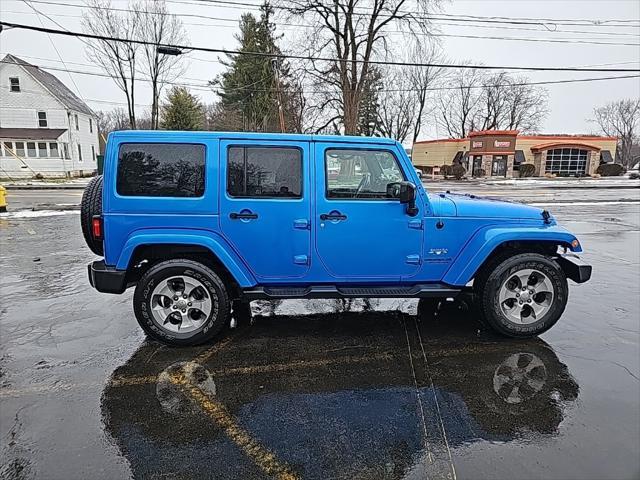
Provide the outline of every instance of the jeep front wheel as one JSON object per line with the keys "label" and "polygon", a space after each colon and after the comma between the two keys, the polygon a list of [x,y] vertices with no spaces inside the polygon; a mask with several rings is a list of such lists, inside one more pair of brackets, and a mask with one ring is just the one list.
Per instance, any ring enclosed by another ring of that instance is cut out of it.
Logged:
{"label": "jeep front wheel", "polygon": [[196,345],[207,342],[220,332],[229,321],[230,313],[230,302],[226,287],[218,275],[208,267],[196,261],[185,259],[175,259],[159,263],[150,268],[139,281],[134,294],[134,310],[138,323],[149,336],[164,343],[181,346]]}
{"label": "jeep front wheel", "polygon": [[540,254],[526,253],[516,255],[506,259],[496,265],[477,287],[477,301],[485,320],[493,329],[502,334],[513,337],[528,337],[538,335],[552,327],[558,320],[564,311],[568,298],[568,287],[565,274],[556,262]]}

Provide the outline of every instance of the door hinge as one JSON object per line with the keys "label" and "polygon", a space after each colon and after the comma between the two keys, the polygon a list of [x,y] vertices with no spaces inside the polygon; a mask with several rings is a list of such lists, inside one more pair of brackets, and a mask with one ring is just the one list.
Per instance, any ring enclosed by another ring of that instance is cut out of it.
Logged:
{"label": "door hinge", "polygon": [[406,258],[406,263],[409,264],[420,264],[421,259],[419,254],[416,254],[412,255],[407,255]]}
{"label": "door hinge", "polygon": [[297,229],[309,229],[310,227],[310,223],[308,219],[307,219],[301,218],[303,219],[294,219],[293,224],[294,228]]}
{"label": "door hinge", "polygon": [[413,219],[408,222],[409,228],[416,229],[423,229],[423,221],[420,219]]}
{"label": "door hinge", "polygon": [[298,255],[294,256],[294,264],[303,265],[307,265],[309,264],[309,260],[307,255]]}

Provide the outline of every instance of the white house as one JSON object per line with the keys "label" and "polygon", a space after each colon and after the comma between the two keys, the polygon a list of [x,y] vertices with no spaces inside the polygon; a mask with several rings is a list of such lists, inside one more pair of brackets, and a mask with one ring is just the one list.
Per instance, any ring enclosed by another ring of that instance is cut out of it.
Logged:
{"label": "white house", "polygon": [[99,146],[96,114],[57,78],[49,73],[8,53],[0,63],[0,178],[32,177],[39,174],[47,177],[58,176],[78,176],[90,174],[97,169],[96,157],[99,153]]}

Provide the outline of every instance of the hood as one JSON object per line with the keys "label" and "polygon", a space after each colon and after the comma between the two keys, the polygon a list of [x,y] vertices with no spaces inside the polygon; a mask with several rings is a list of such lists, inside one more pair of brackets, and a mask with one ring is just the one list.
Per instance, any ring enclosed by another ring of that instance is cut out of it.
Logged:
{"label": "hood", "polygon": [[519,203],[479,197],[467,194],[457,194],[445,193],[447,194],[430,195],[431,201],[439,215],[452,215],[460,217],[499,218],[538,220],[544,220],[543,215],[543,209]]}

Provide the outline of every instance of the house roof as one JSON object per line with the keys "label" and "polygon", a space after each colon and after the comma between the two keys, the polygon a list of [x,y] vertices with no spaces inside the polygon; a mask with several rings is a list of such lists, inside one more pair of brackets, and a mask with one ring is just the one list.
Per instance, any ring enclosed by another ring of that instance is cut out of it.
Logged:
{"label": "house roof", "polygon": [[95,115],[93,111],[55,76],[11,54],[7,54],[2,61],[2,63],[12,63],[20,66],[25,70],[37,81],[42,85],[65,106],[69,109],[90,115]]}
{"label": "house roof", "polygon": [[29,140],[57,140],[67,129],[30,128],[29,128],[0,128],[0,139]]}

